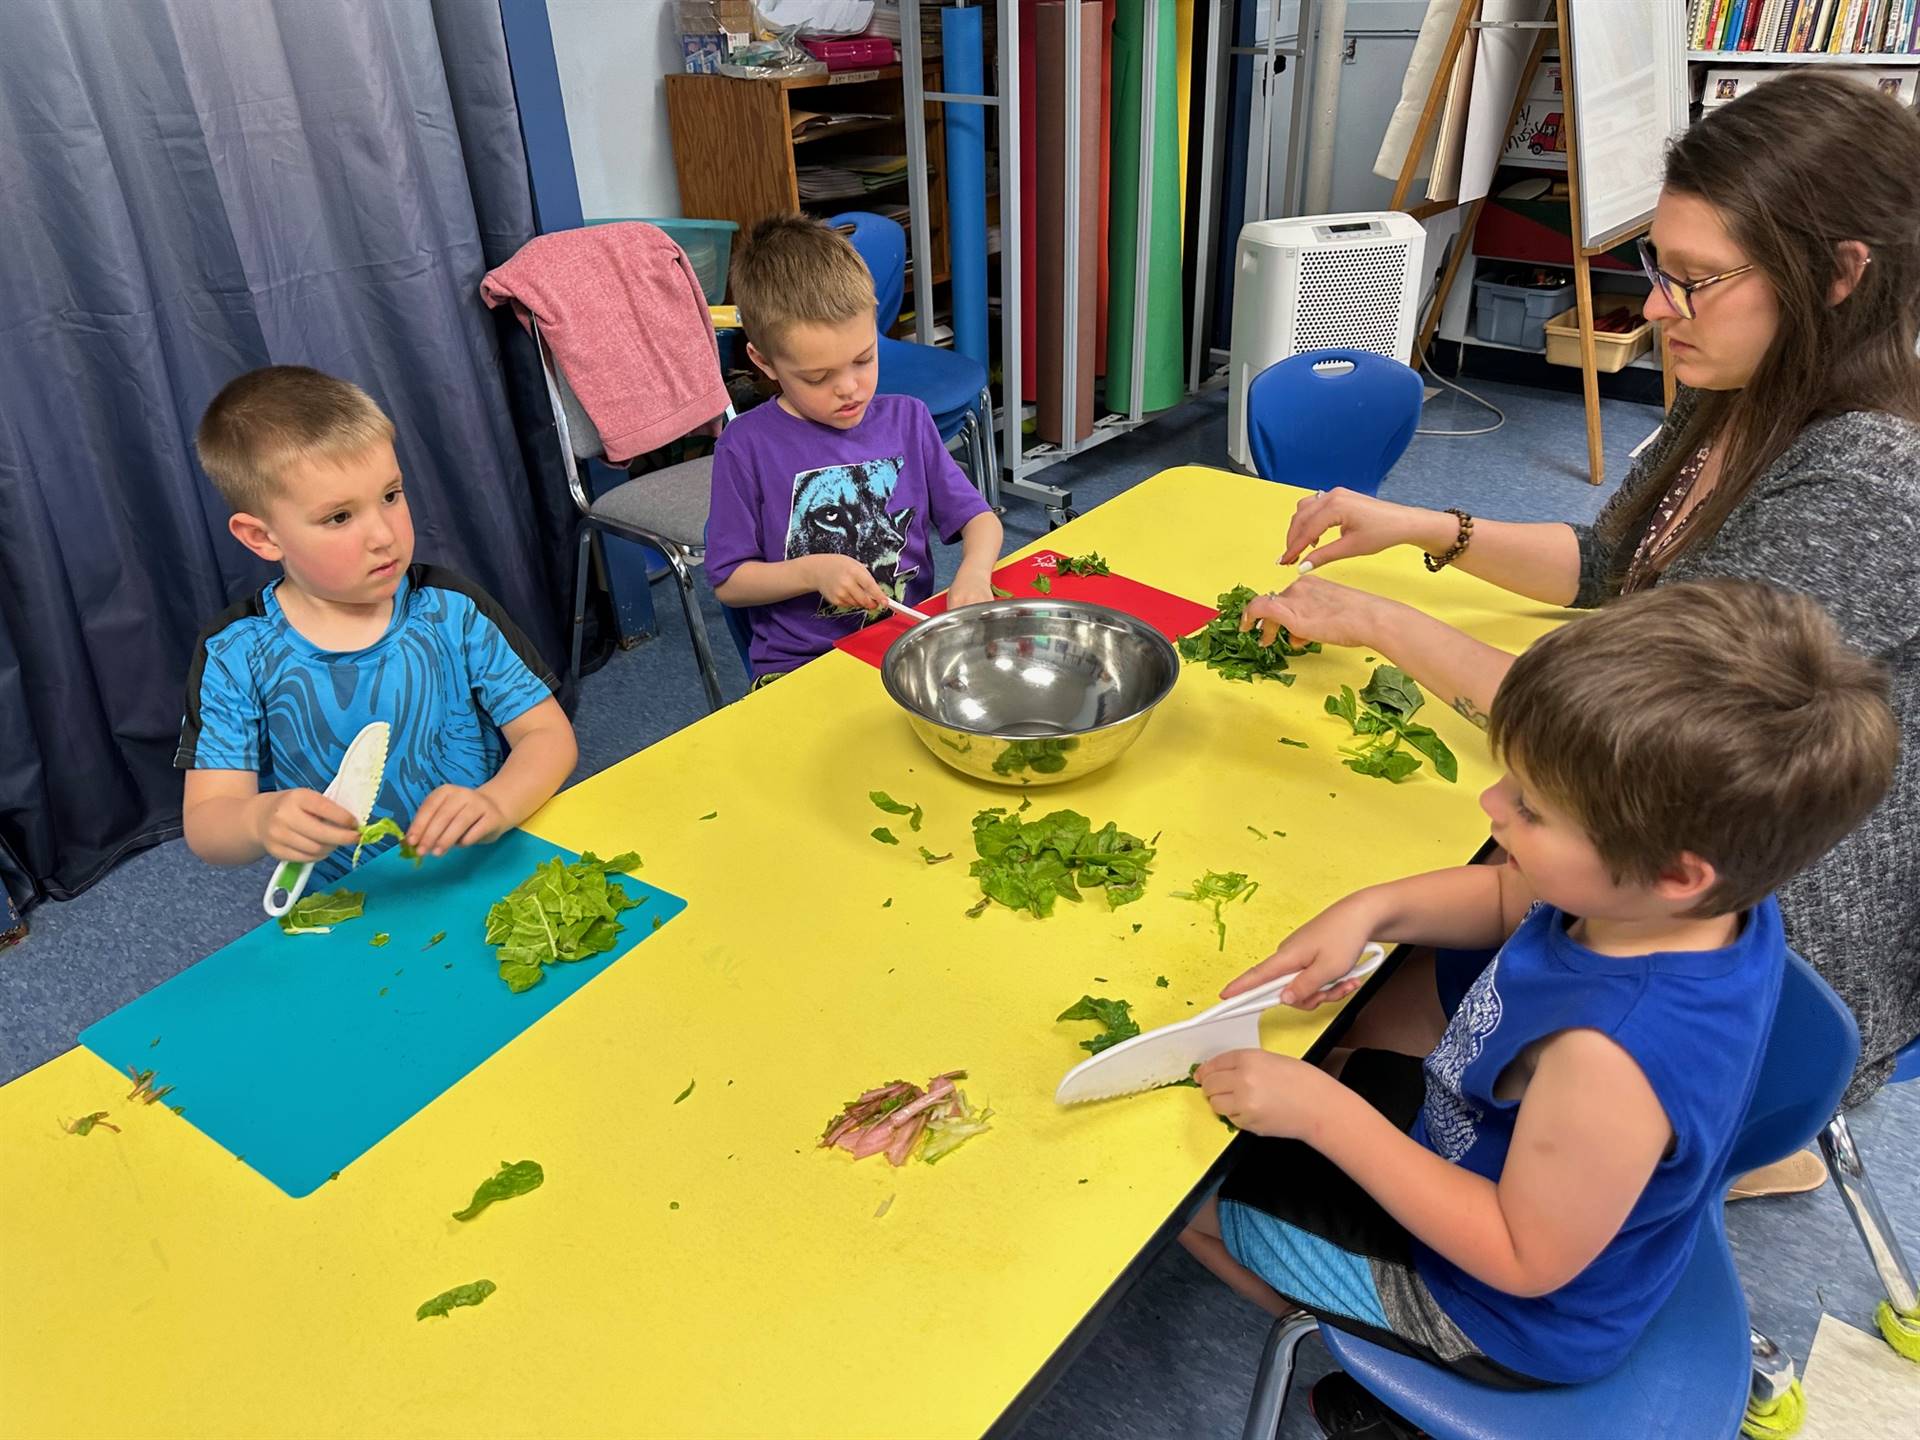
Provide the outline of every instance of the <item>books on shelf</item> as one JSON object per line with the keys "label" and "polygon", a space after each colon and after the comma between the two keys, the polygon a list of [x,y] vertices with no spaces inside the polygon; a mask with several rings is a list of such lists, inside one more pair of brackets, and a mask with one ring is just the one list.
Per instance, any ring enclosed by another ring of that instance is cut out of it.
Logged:
{"label": "books on shelf", "polygon": [[797,167],[796,175],[799,197],[803,200],[821,200],[859,197],[901,183],[906,179],[907,161],[905,155],[873,155],[869,156],[840,156],[834,164],[805,164]]}
{"label": "books on shelf", "polygon": [[1767,55],[1920,55],[1920,0],[1689,0],[1687,31],[1689,47],[1696,52],[1756,52]]}

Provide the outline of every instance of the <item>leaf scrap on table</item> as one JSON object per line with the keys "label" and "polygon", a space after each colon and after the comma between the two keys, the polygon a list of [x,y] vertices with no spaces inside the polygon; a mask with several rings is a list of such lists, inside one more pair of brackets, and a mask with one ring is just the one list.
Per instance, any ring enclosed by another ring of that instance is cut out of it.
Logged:
{"label": "leaf scrap on table", "polygon": [[432,948],[445,940],[447,932],[441,931],[434,934],[421,948],[423,951]]}
{"label": "leaf scrap on table", "polygon": [[876,826],[870,833],[870,838],[880,843],[888,845],[899,845],[899,841],[889,828],[882,826]]}
{"label": "leaf scrap on table", "polygon": [[71,1122],[62,1122],[62,1128],[68,1133],[80,1136],[87,1136],[96,1126],[120,1134],[120,1127],[109,1122],[107,1111],[98,1111],[77,1118]]}
{"label": "leaf scrap on table", "polygon": [[1190,891],[1173,892],[1173,897],[1208,904],[1212,907],[1219,942],[1217,949],[1224,951],[1226,928],[1223,911],[1226,905],[1235,901],[1246,902],[1259,889],[1259,882],[1253,881],[1243,872],[1218,872],[1210,870],[1192,884]]}
{"label": "leaf scrap on table", "polygon": [[126,1098],[150,1105],[170,1093],[174,1086],[168,1085],[155,1089],[153,1083],[155,1072],[151,1069],[138,1071],[130,1064],[125,1067],[134,1084],[134,1089],[129,1092]]}
{"label": "leaf scrap on table", "polygon": [[952,852],[936,855],[923,844],[917,848],[924,862],[930,866],[942,863],[953,858]]}
{"label": "leaf scrap on table", "polygon": [[416,1320],[423,1320],[430,1317],[448,1317],[453,1308],[478,1306],[496,1291],[497,1287],[490,1279],[481,1279],[448,1290],[419,1306],[416,1312]]}
{"label": "leaf scrap on table", "polygon": [[618,935],[626,928],[616,916],[640,904],[609,876],[639,866],[640,857],[629,851],[604,861],[588,850],[571,864],[555,855],[489,910],[485,942],[495,947],[501,979],[517,994],[540,982],[545,964],[575,961],[613,949]]}
{"label": "leaf scrap on table", "polygon": [[1187,661],[1204,663],[1230,681],[1252,681],[1256,679],[1273,679],[1290,686],[1296,678],[1289,670],[1288,658],[1321,651],[1317,640],[1297,647],[1284,627],[1280,628],[1274,645],[1260,646],[1258,626],[1241,633],[1239,623],[1246,606],[1257,597],[1253,588],[1242,585],[1217,596],[1218,615],[1203,628],[1177,641],[1179,651]]}
{"label": "leaf scrap on table", "polygon": [[334,926],[359,917],[364,913],[365,893],[341,889],[332,892],[310,893],[303,896],[277,921],[283,932],[292,935],[329,933]]}
{"label": "leaf scrap on table", "polygon": [[538,1162],[527,1160],[508,1162],[503,1160],[496,1174],[480,1183],[466,1208],[452,1215],[458,1221],[470,1221],[495,1202],[526,1194],[544,1183],[544,1170]]}
{"label": "leaf scrap on table", "polygon": [[1078,902],[1082,890],[1102,890],[1111,910],[1140,898],[1156,852],[1148,843],[1109,822],[1096,831],[1087,816],[1071,810],[1058,810],[1028,822],[1000,807],[979,812],[973,819],[974,845],[979,858],[970,867],[986,897],[1012,909],[1028,911],[1040,919],[1051,915],[1057,898]]}
{"label": "leaf scrap on table", "polygon": [[1095,1055],[1111,1046],[1141,1033],[1139,1024],[1131,1017],[1130,1002],[1083,995],[1080,1000],[1056,1017],[1056,1023],[1075,1020],[1094,1020],[1102,1026],[1102,1031],[1090,1039],[1079,1042],[1081,1048]]}
{"label": "leaf scrap on table", "polygon": [[968,1078],[967,1071],[959,1070],[932,1077],[925,1089],[899,1079],[869,1090],[846,1104],[828,1124],[819,1141],[820,1148],[844,1148],[857,1159],[883,1152],[894,1167],[905,1164],[918,1145],[921,1160],[933,1164],[973,1137],[990,1129],[991,1108],[974,1108],[956,1083]]}
{"label": "leaf scrap on table", "polygon": [[1105,576],[1111,574],[1110,566],[1106,559],[1096,551],[1084,555],[1060,557],[1056,566],[1058,573],[1065,575],[1092,575]]}
{"label": "leaf scrap on table", "polygon": [[350,861],[350,869],[358,866],[363,848],[389,837],[400,840],[399,851],[402,856],[419,866],[424,856],[405,841],[405,832],[397,822],[389,817],[383,817],[362,827]]}
{"label": "leaf scrap on table", "polygon": [[924,812],[919,804],[908,804],[895,800],[885,792],[876,790],[869,792],[869,799],[876,807],[888,814],[909,816],[909,829],[918,832],[921,828]]}
{"label": "leaf scrap on table", "polygon": [[1050,577],[1044,574],[1034,576],[1031,582],[1031,588],[1040,594],[1045,595],[1051,594],[1052,588],[1052,582]]}
{"label": "leaf scrap on table", "polygon": [[693,1092],[697,1083],[697,1079],[690,1079],[687,1086],[675,1097],[672,1103],[676,1105],[686,1100]]}
{"label": "leaf scrap on table", "polygon": [[1356,694],[1351,686],[1342,685],[1339,694],[1326,697],[1324,711],[1345,721],[1360,743],[1341,747],[1345,766],[1361,775],[1385,778],[1397,784],[1420,768],[1420,759],[1401,744],[1427,757],[1443,780],[1457,782],[1458,769],[1456,757],[1430,726],[1413,723],[1412,716],[1423,707],[1425,697],[1415,682],[1397,666],[1377,666],[1367,686]]}

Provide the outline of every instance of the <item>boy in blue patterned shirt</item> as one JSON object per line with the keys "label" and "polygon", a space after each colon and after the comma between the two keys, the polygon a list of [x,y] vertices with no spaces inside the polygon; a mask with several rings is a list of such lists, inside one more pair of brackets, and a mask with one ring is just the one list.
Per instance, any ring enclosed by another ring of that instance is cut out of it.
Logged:
{"label": "boy in blue patterned shirt", "polygon": [[195,439],[201,463],[233,511],[228,529],[250,551],[282,566],[284,576],[223,612],[202,636],[192,662],[177,767],[185,770],[184,833],[191,850],[210,864],[243,865],[262,858],[316,862],[316,881],[340,878],[359,834],[352,814],[323,795],[355,734],[374,719],[392,725],[384,781],[372,812],[403,824],[407,843],[428,856],[496,839],[553,796],[576,762],[575,736],[554,694],[558,684],[531,645],[483,589],[446,570],[413,563],[413,531],[388,418],[359,387],[304,367],[274,365],[228,383],[208,408]]}

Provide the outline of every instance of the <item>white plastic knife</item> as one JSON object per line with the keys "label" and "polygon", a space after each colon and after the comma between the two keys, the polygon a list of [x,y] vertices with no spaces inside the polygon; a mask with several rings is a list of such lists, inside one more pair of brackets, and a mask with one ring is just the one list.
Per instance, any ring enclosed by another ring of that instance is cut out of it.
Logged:
{"label": "white plastic knife", "polygon": [[[1296,970],[1222,1002],[1191,1018],[1154,1029],[1114,1045],[1070,1069],[1056,1090],[1056,1102],[1065,1105],[1131,1094],[1185,1079],[1195,1065],[1232,1050],[1260,1047],[1259,1015],[1280,1002],[1280,994],[1298,974]],[[1365,947],[1353,968],[1324,989],[1373,973],[1386,957],[1385,947],[1372,942]]]}
{"label": "white plastic knife", "polygon": [[[365,827],[382,785],[390,735],[389,722],[375,721],[365,725],[349,745],[339,769],[324,795],[354,814],[356,826]],[[262,900],[266,914],[275,917],[286,915],[307,886],[314,864],[289,861],[276,864]]]}

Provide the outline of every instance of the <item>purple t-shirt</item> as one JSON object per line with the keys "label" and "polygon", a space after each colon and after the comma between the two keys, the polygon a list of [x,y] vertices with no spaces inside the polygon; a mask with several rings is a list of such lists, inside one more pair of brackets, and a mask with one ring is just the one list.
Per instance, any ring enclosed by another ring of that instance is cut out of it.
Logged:
{"label": "purple t-shirt", "polygon": [[[825,553],[849,555],[867,567],[888,593],[914,606],[934,592],[929,527],[951,544],[966,523],[989,508],[949,455],[923,402],[903,395],[875,395],[859,424],[844,431],[792,416],[775,401],[765,402],[725,427],[715,451],[705,565],[712,584],[719,587],[743,561],[777,562]],[[751,668],[756,675],[793,670],[867,623],[862,611],[840,612],[812,592],[776,604],[749,608]]]}

